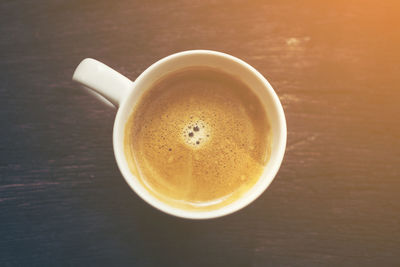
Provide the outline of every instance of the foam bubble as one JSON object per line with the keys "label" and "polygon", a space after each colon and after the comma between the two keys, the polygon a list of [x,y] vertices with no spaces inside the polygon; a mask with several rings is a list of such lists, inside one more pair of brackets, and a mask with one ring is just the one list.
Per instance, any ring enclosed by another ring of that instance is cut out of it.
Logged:
{"label": "foam bubble", "polygon": [[196,149],[200,148],[209,141],[210,137],[210,127],[204,121],[200,119],[194,118],[191,115],[189,122],[186,123],[183,128],[182,133],[182,139],[186,145]]}

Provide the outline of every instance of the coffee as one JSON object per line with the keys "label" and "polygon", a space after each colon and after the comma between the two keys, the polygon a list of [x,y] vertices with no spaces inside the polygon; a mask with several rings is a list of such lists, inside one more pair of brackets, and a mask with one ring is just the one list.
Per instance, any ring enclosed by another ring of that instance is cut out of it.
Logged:
{"label": "coffee", "polygon": [[220,70],[208,67],[191,67],[167,74],[151,86],[143,95],[134,108],[125,127],[124,149],[131,170],[138,178],[145,188],[159,199],[173,206],[188,209],[211,210],[229,203],[237,199],[257,182],[269,158],[270,150],[271,133],[266,113],[260,100],[247,85],[235,77]]}

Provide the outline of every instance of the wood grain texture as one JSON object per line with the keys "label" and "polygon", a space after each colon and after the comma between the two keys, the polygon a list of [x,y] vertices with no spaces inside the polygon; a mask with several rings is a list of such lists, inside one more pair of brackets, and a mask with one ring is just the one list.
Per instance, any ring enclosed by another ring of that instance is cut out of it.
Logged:
{"label": "wood grain texture", "polygon": [[[184,0],[164,1],[80,1],[76,0],[34,1],[14,1],[0,2],[0,266],[382,266],[400,266],[400,89],[400,51],[399,17],[400,5],[397,1],[360,0],[346,1],[195,1]],[[269,79],[283,103],[288,123],[288,147],[282,168],[269,189],[254,204],[235,214],[211,221],[188,221],[165,215],[146,204],[129,189],[119,172],[114,160],[111,135],[115,111],[101,104],[71,82],[73,70],[83,57],[92,57],[104,62],[133,80],[156,60],[175,52],[200,48],[227,52],[250,63]]]}

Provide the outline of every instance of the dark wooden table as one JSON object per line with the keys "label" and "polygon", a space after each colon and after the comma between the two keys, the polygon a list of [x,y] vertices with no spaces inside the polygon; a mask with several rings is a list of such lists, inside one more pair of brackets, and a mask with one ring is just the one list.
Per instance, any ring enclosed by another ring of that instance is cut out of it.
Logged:
{"label": "dark wooden table", "polygon": [[[0,2],[0,266],[400,266],[400,260],[400,2],[379,0],[313,1],[196,1],[187,0],[165,1],[97,1],[63,0],[47,1],[15,0]],[[115,111],[87,94],[71,81],[73,70],[84,57],[94,57],[133,79],[155,61],[172,53],[189,49],[210,49],[229,53],[250,63],[269,79],[283,103],[288,122],[288,147],[281,170],[268,190],[254,203],[240,212],[223,218],[206,221],[189,221],[166,215],[152,208],[132,192],[120,174],[114,159],[112,147],[112,129]]]}

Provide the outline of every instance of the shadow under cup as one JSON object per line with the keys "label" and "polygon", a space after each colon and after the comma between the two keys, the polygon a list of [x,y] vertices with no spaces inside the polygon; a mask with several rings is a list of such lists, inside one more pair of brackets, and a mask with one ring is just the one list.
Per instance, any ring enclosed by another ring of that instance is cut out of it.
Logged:
{"label": "shadow under cup", "polygon": [[[282,161],[286,145],[286,122],[282,106],[276,94],[271,86],[265,78],[256,70],[248,64],[241,60],[229,55],[218,52],[203,50],[193,50],[174,54],[160,60],[152,65],[141,74],[136,80],[127,96],[122,102],[118,110],[114,126],[113,141],[115,157],[121,172],[129,185],[141,198],[154,207],[169,214],[180,217],[194,219],[208,219],[223,216],[234,212],[246,206],[262,194],[272,181],[278,171]],[[224,206],[211,210],[193,210],[177,208],[161,201],[148,191],[140,181],[131,171],[124,152],[124,138],[125,126],[135,106],[144,92],[152,86],[156,81],[172,72],[188,67],[195,67],[200,66],[211,67],[219,69],[241,79],[257,95],[264,107],[269,121],[272,137],[270,158],[264,169],[262,174],[256,184],[236,200]]]}

